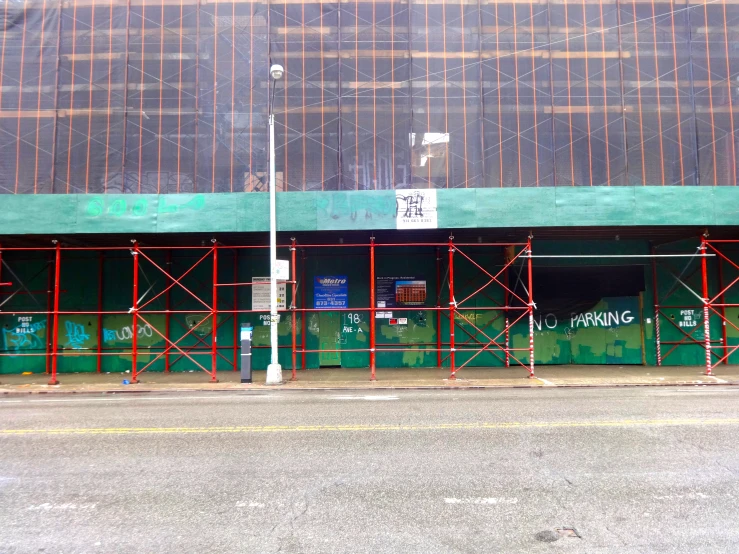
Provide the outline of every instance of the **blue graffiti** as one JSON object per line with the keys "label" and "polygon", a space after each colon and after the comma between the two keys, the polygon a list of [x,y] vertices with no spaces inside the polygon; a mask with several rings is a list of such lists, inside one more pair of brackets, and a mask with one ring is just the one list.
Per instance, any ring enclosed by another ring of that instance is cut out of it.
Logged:
{"label": "blue graffiti", "polygon": [[41,349],[45,348],[45,340],[38,336],[38,332],[46,328],[46,321],[43,320],[32,323],[24,319],[19,326],[11,329],[2,328],[2,340],[3,350],[8,351],[15,351],[37,349]]}
{"label": "blue graffiti", "polygon": [[74,349],[79,349],[83,348],[84,342],[90,338],[90,335],[85,332],[84,325],[68,320],[65,323],[67,342],[64,346]]}

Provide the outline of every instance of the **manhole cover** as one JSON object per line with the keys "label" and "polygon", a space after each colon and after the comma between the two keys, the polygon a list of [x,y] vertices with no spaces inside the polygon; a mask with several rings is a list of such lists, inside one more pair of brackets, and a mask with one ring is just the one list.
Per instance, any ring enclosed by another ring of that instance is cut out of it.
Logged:
{"label": "manhole cover", "polygon": [[576,529],[572,527],[562,527],[560,528],[556,528],[556,531],[559,536],[564,537],[577,538],[581,538],[581,537]]}

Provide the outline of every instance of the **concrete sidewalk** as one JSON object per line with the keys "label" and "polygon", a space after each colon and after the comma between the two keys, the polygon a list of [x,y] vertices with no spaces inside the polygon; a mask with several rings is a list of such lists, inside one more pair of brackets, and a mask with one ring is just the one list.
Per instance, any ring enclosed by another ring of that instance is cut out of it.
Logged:
{"label": "concrete sidewalk", "polygon": [[433,388],[558,387],[593,387],[739,384],[739,366],[720,366],[714,370],[714,376],[705,376],[705,368],[699,366],[659,367],[603,365],[599,366],[541,366],[536,368],[536,378],[530,379],[524,368],[466,368],[459,372],[456,380],[449,380],[449,369],[414,369],[402,368],[377,370],[377,380],[371,383],[369,369],[329,369],[297,371],[297,381],[291,381],[291,370],[283,370],[284,384],[276,387],[264,385],[266,371],[254,372],[254,383],[241,385],[238,372],[226,371],[217,373],[219,383],[211,383],[208,375],[201,372],[145,373],[140,376],[140,384],[124,386],[123,379],[130,379],[130,374],[63,373],[58,375],[59,385],[49,386],[46,374],[20,375],[0,375],[0,394],[49,393],[103,393],[196,390],[208,391],[229,390],[261,390],[354,389]]}

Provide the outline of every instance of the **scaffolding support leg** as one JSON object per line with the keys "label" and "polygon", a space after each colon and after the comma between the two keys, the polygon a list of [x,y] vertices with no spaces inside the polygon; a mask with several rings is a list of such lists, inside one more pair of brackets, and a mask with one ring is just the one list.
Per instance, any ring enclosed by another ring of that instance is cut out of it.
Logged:
{"label": "scaffolding support leg", "polygon": [[455,313],[456,303],[454,293],[454,254],[453,235],[450,235],[448,245],[449,267],[449,311],[450,363],[450,380],[456,380],[455,352]]}
{"label": "scaffolding support leg", "polygon": [[51,374],[49,382],[50,385],[58,385],[57,375],[58,365],[58,341],[59,319],[60,276],[61,246],[59,242],[55,240],[55,266],[54,289],[54,320],[52,334],[52,361]]}
{"label": "scaffolding support leg", "polygon": [[376,381],[376,353],[375,348],[376,342],[375,329],[376,325],[375,316],[376,305],[375,296],[375,250],[374,237],[370,237],[370,242],[370,319],[369,323],[370,341],[370,366],[371,374],[370,381]]}
{"label": "scaffolding support leg", "polygon": [[722,356],[724,365],[729,365],[729,354],[727,336],[726,314],[724,290],[723,269],[723,259],[717,256],[718,270],[719,290],[722,291],[719,298],[722,322],[721,321],[722,329],[722,346],[723,354]]}
{"label": "scaffolding support leg", "polygon": [[291,245],[290,249],[291,253],[291,269],[292,291],[291,305],[292,339],[292,375],[291,380],[293,381],[297,380],[297,357],[296,353],[297,341],[297,331],[296,327],[297,319],[295,308],[296,308],[297,280],[296,255],[296,241],[294,237],[291,240]]}
{"label": "scaffolding support leg", "polygon": [[702,282],[704,323],[704,346],[706,353],[706,375],[712,375],[711,341],[710,334],[709,306],[710,300],[708,290],[708,283],[707,260],[706,255],[708,251],[706,236],[701,237],[701,245],[700,249],[702,254],[701,262],[702,266]]}
{"label": "scaffolding support leg", "polygon": [[[306,361],[306,339],[307,317],[307,312],[303,311],[301,314],[301,366],[302,370],[307,370]],[[306,297],[305,290],[306,276],[305,278],[306,258],[305,249],[302,249],[301,256],[302,261],[301,270],[301,306],[305,311],[305,301]]]}
{"label": "scaffolding support leg", "polygon": [[[240,329],[237,312],[238,308],[238,287],[233,287],[233,354],[233,371],[235,372],[239,371],[239,353]],[[234,250],[234,257],[233,282],[238,284],[238,265],[239,261],[238,250]]]}
{"label": "scaffolding support leg", "polygon": [[[660,327],[660,313],[661,311],[659,299],[659,295],[657,271],[657,262],[655,256],[652,259],[653,284],[655,323],[655,338],[656,358],[657,366],[661,366],[662,364],[661,344]],[[651,251],[654,256],[656,252],[655,247],[652,247]]]}
{"label": "scaffolding support leg", "polygon": [[528,282],[529,304],[529,368],[530,378],[535,378],[535,373],[534,369],[535,363],[534,340],[534,311],[533,288],[532,254],[531,236],[529,237],[527,246],[528,254]]}
{"label": "scaffolding support leg", "polygon": [[[165,308],[166,312],[165,317],[165,334],[169,339],[171,336],[171,316],[170,312],[171,308],[171,289],[168,288],[165,295]],[[171,369],[170,364],[170,352],[168,348],[164,353],[165,363],[165,373],[170,373]],[[170,248],[167,252],[167,270],[169,275],[172,275],[173,270],[172,267],[172,251]],[[170,277],[165,281],[167,288],[171,286],[173,281]]]}
{"label": "scaffolding support leg", "polygon": [[213,247],[213,267],[212,316],[211,359],[211,382],[217,383],[217,358],[218,354],[217,349],[217,332],[218,328],[217,305],[218,267],[218,246],[214,239],[212,239]]}
{"label": "scaffolding support leg", "polygon": [[[509,290],[509,272],[507,266],[504,270],[504,305],[506,309],[504,311],[505,339],[505,367],[510,367],[510,339],[509,318],[509,314],[507,309],[510,299]],[[506,265],[508,261],[505,257],[505,247],[504,250],[504,258]]]}
{"label": "scaffolding support leg", "polygon": [[[51,371],[52,358],[51,353],[51,328],[49,324],[51,322],[52,314],[54,283],[54,274],[53,270],[54,266],[54,255],[50,254],[48,258],[47,283],[47,305],[46,314],[47,318],[46,341],[45,372],[48,375]],[[2,269],[0,265],[0,270]]]}
{"label": "scaffolding support leg", "polygon": [[437,309],[435,314],[436,326],[436,338],[437,360],[437,367],[441,369],[442,363],[442,349],[441,326],[441,311],[437,308],[440,308],[441,282],[441,273],[440,269],[441,263],[440,250],[437,246],[436,251],[436,301],[435,305]]}
{"label": "scaffolding support leg", "polygon": [[103,343],[102,339],[103,335],[103,317],[102,313],[103,307],[103,283],[104,251],[99,251],[98,270],[98,277],[97,320],[98,324],[97,337],[97,354],[96,367],[97,373],[101,373],[102,369],[102,351]]}
{"label": "scaffolding support leg", "polygon": [[132,319],[132,375],[131,384],[138,384],[137,357],[137,351],[138,343],[137,339],[138,333],[138,290],[139,268],[139,255],[138,244],[134,241],[132,252],[133,260],[133,292]]}

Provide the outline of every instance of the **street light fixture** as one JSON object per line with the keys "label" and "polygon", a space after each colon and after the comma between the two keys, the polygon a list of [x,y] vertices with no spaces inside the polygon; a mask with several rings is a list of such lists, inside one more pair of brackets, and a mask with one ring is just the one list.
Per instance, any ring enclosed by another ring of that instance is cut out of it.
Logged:
{"label": "street light fixture", "polygon": [[273,64],[270,69],[270,75],[273,80],[272,93],[269,105],[269,187],[270,213],[270,331],[271,361],[267,368],[266,385],[277,385],[282,383],[282,368],[278,360],[278,327],[277,288],[276,239],[276,191],[275,158],[274,115],[274,93],[277,82],[284,76],[284,68],[278,64]]}

